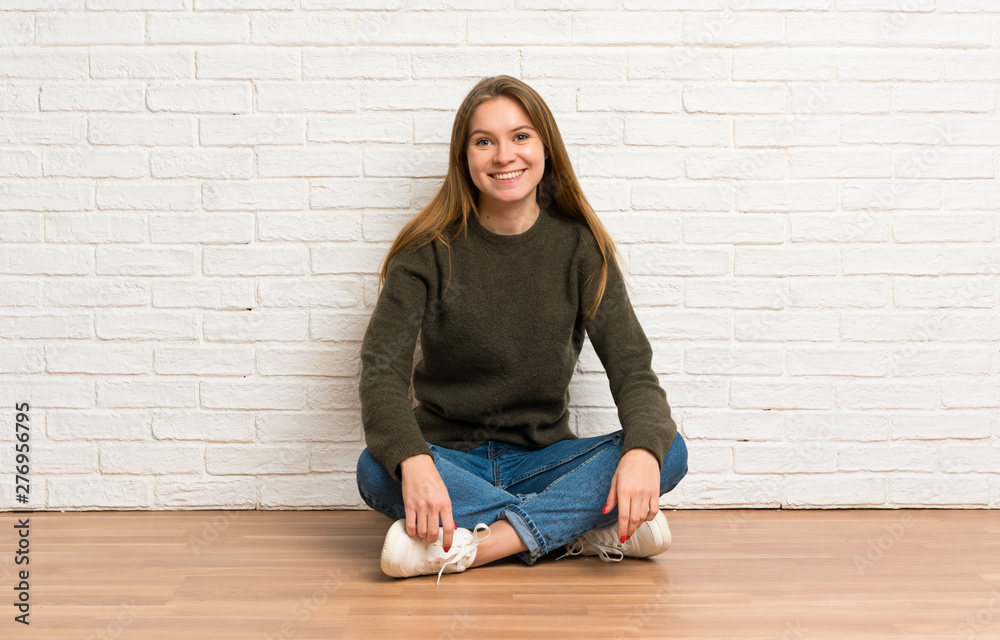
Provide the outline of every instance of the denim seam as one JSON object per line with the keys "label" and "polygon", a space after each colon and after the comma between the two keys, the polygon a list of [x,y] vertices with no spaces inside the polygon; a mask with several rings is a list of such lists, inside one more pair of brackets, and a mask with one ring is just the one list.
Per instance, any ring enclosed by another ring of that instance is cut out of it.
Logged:
{"label": "denim seam", "polygon": [[549,551],[545,546],[544,540],[540,532],[528,514],[519,505],[513,504],[506,507],[505,511],[510,511],[518,516],[526,525],[534,538],[537,545],[536,549],[530,552],[530,559],[532,563]]}
{"label": "denim seam", "polygon": [[494,448],[494,444],[491,440],[489,447],[488,456],[492,464],[493,477],[492,484],[498,489],[505,491],[505,487],[502,485],[501,478],[500,459],[507,449],[505,444],[498,452]]}

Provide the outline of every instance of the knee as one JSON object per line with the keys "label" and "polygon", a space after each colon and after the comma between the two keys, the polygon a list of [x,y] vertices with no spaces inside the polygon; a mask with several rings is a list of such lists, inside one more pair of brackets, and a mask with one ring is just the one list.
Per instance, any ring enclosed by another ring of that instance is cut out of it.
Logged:
{"label": "knee", "polygon": [[671,491],[686,475],[688,471],[688,453],[685,440],[678,430],[675,436],[668,452],[663,461],[661,480],[661,494]]}
{"label": "knee", "polygon": [[356,479],[359,491],[364,498],[366,493],[371,494],[377,494],[379,485],[384,484],[384,476],[388,476],[381,464],[374,457],[366,447],[361,453],[358,459],[356,473]]}
{"label": "knee", "polygon": [[679,467],[683,466],[684,472],[686,473],[688,469],[688,450],[684,439],[679,430],[675,435],[669,454],[674,460],[674,464]]}
{"label": "knee", "polygon": [[386,470],[366,447],[358,457],[356,481],[359,493],[364,502],[372,509],[381,513],[394,520],[407,517],[402,503],[401,486]]}

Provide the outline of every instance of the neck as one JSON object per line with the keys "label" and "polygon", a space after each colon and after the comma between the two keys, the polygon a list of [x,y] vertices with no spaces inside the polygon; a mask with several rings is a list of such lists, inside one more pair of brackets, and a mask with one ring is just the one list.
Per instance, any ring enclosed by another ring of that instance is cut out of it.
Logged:
{"label": "neck", "polygon": [[540,214],[540,207],[534,199],[521,203],[514,207],[500,207],[486,203],[481,200],[477,204],[478,218],[483,227],[494,233],[504,235],[511,235],[523,233],[532,227]]}

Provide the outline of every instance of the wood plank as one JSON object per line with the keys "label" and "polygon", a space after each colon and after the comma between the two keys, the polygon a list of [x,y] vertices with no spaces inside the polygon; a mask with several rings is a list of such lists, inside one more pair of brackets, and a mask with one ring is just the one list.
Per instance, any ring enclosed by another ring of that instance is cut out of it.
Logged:
{"label": "wood plank", "polygon": [[[322,511],[38,512],[31,514],[31,632],[11,621],[13,606],[0,624],[0,637],[35,637],[50,640],[109,637],[142,640],[190,636],[199,640],[319,638],[670,638],[679,640],[788,638],[853,640],[957,638],[1000,639],[1000,515],[991,510],[741,510],[666,511],[673,534],[673,547],[657,558],[605,563],[594,557],[571,557],[556,561],[557,550],[530,568],[513,557],[462,573],[420,577],[398,580],[382,575],[377,561],[389,520],[371,511]],[[0,549],[14,550],[14,513],[1,513]],[[0,563],[5,588],[12,589],[15,568],[8,552]]]}

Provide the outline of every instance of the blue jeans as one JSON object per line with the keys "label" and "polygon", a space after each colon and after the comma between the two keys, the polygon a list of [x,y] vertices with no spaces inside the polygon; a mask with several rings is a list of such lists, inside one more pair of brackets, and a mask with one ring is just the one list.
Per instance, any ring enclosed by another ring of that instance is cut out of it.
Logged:
{"label": "blue jeans", "polygon": [[[618,505],[606,514],[601,514],[621,455],[623,430],[611,434],[561,441],[540,449],[530,449],[518,445],[489,441],[467,452],[462,452],[429,444],[435,465],[449,493],[454,519],[461,528],[473,529],[477,523],[491,524],[506,518],[528,549],[516,556],[530,566],[547,553],[564,545],[585,531],[618,522]],[[393,479],[366,448],[358,458],[357,481],[360,496],[370,507],[394,520],[405,518],[401,483]],[[686,443],[678,431],[663,462],[660,483],[660,496],[674,489],[688,471]]]}

